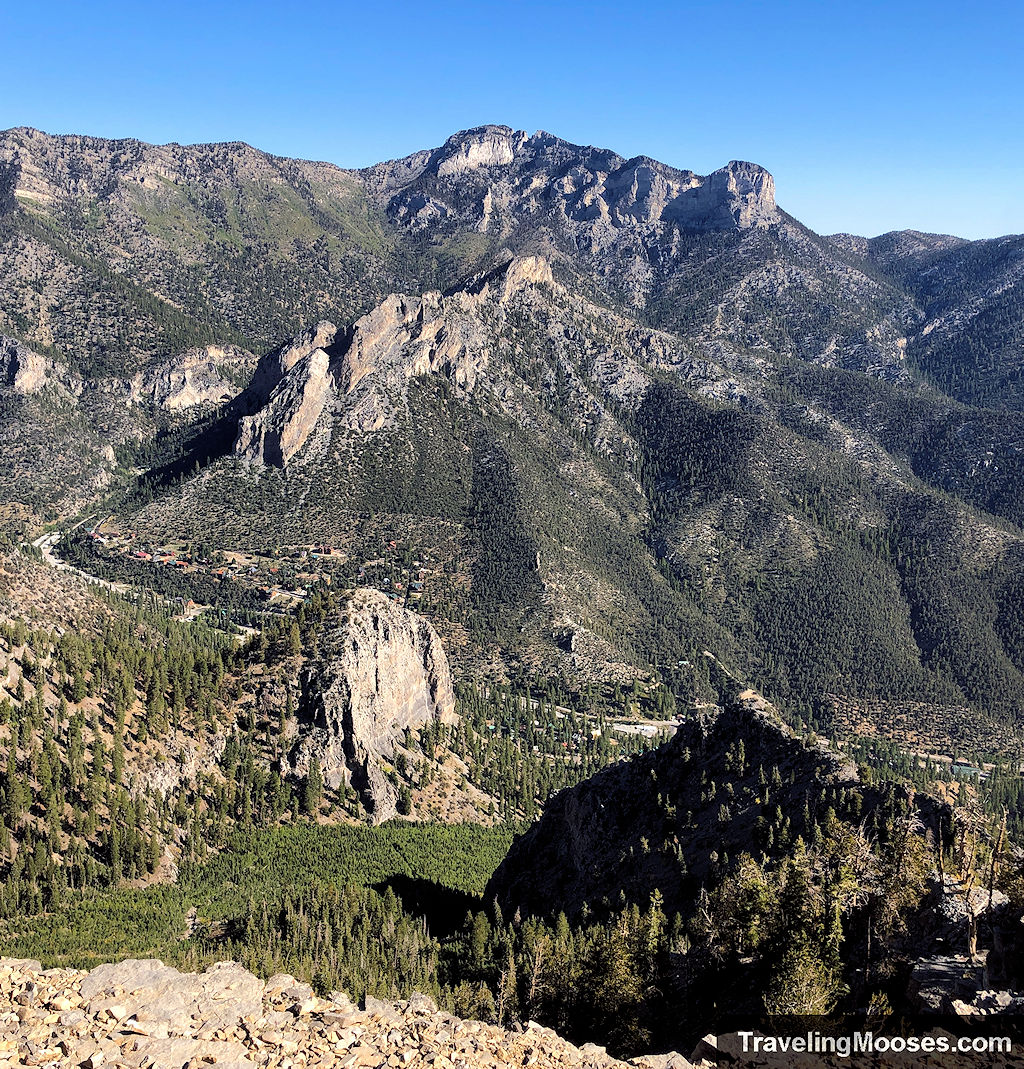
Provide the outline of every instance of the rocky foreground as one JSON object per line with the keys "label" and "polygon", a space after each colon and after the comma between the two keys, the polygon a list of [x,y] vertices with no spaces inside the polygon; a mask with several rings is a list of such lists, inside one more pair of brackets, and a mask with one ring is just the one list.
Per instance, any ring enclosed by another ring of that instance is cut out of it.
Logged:
{"label": "rocky foreground", "polygon": [[[284,974],[262,981],[234,962],[219,962],[201,974],[183,974],[153,959],[102,965],[89,972],[69,969],[43,970],[37,960],[0,958],[0,1069],[22,1066],[49,1066],[64,1069],[249,1069],[263,1066],[284,1069],[505,1069],[715,1069],[878,1069],[985,1065],[1019,1069],[1024,1063],[1022,1046],[1016,1039],[1011,1052],[913,1054],[876,1051],[852,1055],[771,1050],[742,1054],[738,1034],[701,1040],[688,1059],[675,1052],[620,1062],[592,1043],[577,1047],[533,1021],[510,1029],[462,1019],[440,1010],[429,996],[414,993],[407,1001],[386,1002],[368,997],[359,1009],[340,991],[319,999],[310,986]],[[940,1028],[929,1028],[926,1034],[954,1039]]]}
{"label": "rocky foreground", "polygon": [[[219,962],[201,974],[182,974],[156,960],[134,960],[100,966],[89,972],[65,969],[43,970],[38,961],[0,958],[0,1069],[18,1066],[130,1067],[137,1069],[246,1069],[253,1067],[367,1069],[484,1069],[507,1066],[613,1069],[626,1066],[590,1043],[579,1048],[532,1021],[518,1031],[461,1019],[441,1011],[429,996],[414,994],[409,1000],[391,1003],[368,998],[361,1010],[339,991],[324,999],[315,996],[311,987],[283,974],[262,981],[234,962]],[[691,1063],[678,1055],[640,1059],[632,1065],[647,1069],[691,1069]]]}

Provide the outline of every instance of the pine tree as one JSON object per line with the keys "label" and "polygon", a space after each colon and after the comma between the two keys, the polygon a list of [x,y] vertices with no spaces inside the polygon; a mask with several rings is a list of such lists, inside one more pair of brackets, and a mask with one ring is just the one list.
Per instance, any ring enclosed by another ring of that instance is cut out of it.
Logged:
{"label": "pine tree", "polygon": [[309,770],[303,786],[302,799],[302,811],[308,815],[314,815],[318,812],[323,796],[323,780],[320,765],[318,758],[314,755],[310,762]]}

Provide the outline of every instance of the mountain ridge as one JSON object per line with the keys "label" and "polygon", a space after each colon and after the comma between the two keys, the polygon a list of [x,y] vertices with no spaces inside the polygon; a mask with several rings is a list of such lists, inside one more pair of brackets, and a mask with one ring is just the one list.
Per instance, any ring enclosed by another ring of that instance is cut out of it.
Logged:
{"label": "mountain ridge", "polygon": [[[461,635],[469,618],[519,619],[531,658],[575,668],[583,647],[611,654],[600,635],[626,631],[637,666],[709,644],[744,664],[765,687],[810,707],[879,698],[879,672],[863,659],[812,685],[807,680],[808,637],[776,634],[778,616],[809,611],[799,582],[820,583],[839,615],[854,612],[891,679],[906,678],[904,702],[923,693],[951,708],[981,700],[981,678],[998,681],[996,703],[1009,708],[1018,690],[1020,644],[1008,614],[1020,553],[1020,426],[1010,389],[1002,411],[977,406],[991,382],[1013,382],[1014,363],[995,352],[974,379],[937,375],[935,356],[952,350],[965,367],[986,320],[1013,312],[1019,271],[1014,238],[980,244],[910,232],[841,241],[816,236],[776,207],[770,174],[737,161],[708,176],[495,124],[454,133],[443,145],[357,171],[273,157],[236,143],[188,148],[7,132],[0,142],[42,191],[47,176],[78,175],[59,203],[9,212],[0,252],[15,267],[10,299],[37,302],[33,321],[99,337],[78,327],[79,294],[17,274],[44,255],[95,277],[117,309],[105,357],[39,355],[53,381],[77,384],[69,393],[12,390],[0,433],[83,443],[75,466],[56,471],[52,450],[12,449],[9,514],[65,515],[109,489],[119,523],[163,539],[174,525],[226,538],[232,526],[210,518],[261,488],[266,518],[246,518],[256,545],[274,528],[298,544],[314,529],[333,542],[334,516],[383,515],[390,542],[404,523],[455,532],[470,593],[446,626]],[[223,305],[301,322],[283,341],[240,349],[202,300],[185,319],[217,335],[163,354],[162,343],[178,331],[167,292],[153,303],[121,277],[143,253],[153,282],[220,277]],[[550,292],[508,291],[508,265],[532,266]],[[248,265],[275,262],[291,279],[273,300]],[[867,599],[842,586],[838,558],[863,577]],[[508,552],[493,554],[483,532],[512,529]],[[361,290],[338,287],[339,263],[361,275]],[[685,642],[670,641],[658,619],[677,615]],[[288,484],[309,505],[301,520],[290,512]],[[921,579],[921,543],[941,545]],[[967,583],[977,612],[949,593]],[[1000,327],[1000,345],[1014,346],[1013,325]],[[709,215],[697,202],[708,188],[716,208]],[[979,270],[954,286],[952,271]]]}

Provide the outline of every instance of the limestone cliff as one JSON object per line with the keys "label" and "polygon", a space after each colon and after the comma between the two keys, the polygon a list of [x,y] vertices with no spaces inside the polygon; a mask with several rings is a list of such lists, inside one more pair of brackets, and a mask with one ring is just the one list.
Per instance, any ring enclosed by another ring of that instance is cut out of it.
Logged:
{"label": "limestone cliff", "polygon": [[333,343],[338,332],[334,324],[325,320],[298,334],[262,357],[257,366],[245,398],[249,411],[253,411],[266,401],[285,376],[301,361],[318,349],[326,349]]}
{"label": "limestone cliff", "polygon": [[302,680],[301,727],[292,756],[293,769],[300,775],[307,773],[314,756],[318,760],[326,783],[334,789],[346,782],[355,789],[376,824],[395,816],[398,790],[385,774],[384,766],[402,740],[406,728],[415,730],[436,720],[451,722],[455,719],[453,690],[447,659],[436,632],[427,620],[395,604],[379,591],[364,588],[354,593],[345,616],[324,632],[317,660],[307,669]]}
{"label": "limestone cliff", "polygon": [[241,401],[252,412],[241,419],[234,451],[241,459],[284,468],[306,443],[322,416],[330,416],[352,431],[366,432],[380,429],[405,398],[410,380],[422,375],[441,374],[460,390],[471,393],[489,365],[492,338],[482,319],[488,305],[501,306],[525,288],[554,282],[549,262],[537,255],[514,258],[496,270],[478,275],[462,288],[446,294],[434,290],[417,297],[392,293],[372,311],[358,320],[348,334],[340,338],[332,323],[320,323],[261,360],[251,387]]}
{"label": "limestone cliff", "polygon": [[272,391],[266,405],[257,414],[241,419],[235,453],[244,458],[283,467],[305,443],[333,392],[333,382],[328,372],[329,358],[324,349],[316,348],[291,367]]}
{"label": "limestone cliff", "polygon": [[[94,397],[120,405],[152,404],[173,414],[198,405],[221,405],[240,393],[242,383],[252,376],[256,363],[255,355],[237,345],[212,345],[181,351],[129,377],[111,376],[89,383]],[[0,334],[0,390],[10,390],[14,395],[28,396],[56,386],[62,394],[80,398],[86,388],[86,381],[80,373],[68,365],[33,350],[12,338]]]}
{"label": "limestone cliff", "polygon": [[705,177],[644,157],[625,159],[611,151],[572,145],[541,130],[532,135],[503,126],[489,125],[454,134],[439,150],[377,165],[364,173],[369,192],[396,222],[413,230],[446,225],[458,220],[480,231],[504,230],[535,214],[579,234],[597,227],[608,231],[605,240],[614,240],[613,230],[638,231],[668,223],[688,230],[740,230],[764,228],[780,222],[772,176],[757,164],[735,161]]}
{"label": "limestone cliff", "polygon": [[132,401],[152,403],[170,412],[177,412],[200,405],[221,405],[240,392],[239,381],[243,382],[252,374],[256,361],[254,356],[246,350],[233,345],[209,345],[202,348],[189,349],[135,375],[128,384]]}
{"label": "limestone cliff", "polygon": [[446,143],[445,149],[449,150],[437,165],[437,173],[441,176],[455,175],[480,168],[506,165],[513,162],[517,150],[528,140],[524,131],[514,132],[505,127],[497,126],[485,126],[469,132],[463,136],[456,135]]}
{"label": "limestone cliff", "polygon": [[774,179],[768,171],[753,163],[732,160],[728,165],[714,172],[685,196],[678,198],[668,218],[676,217],[683,225],[693,228],[727,228],[730,224],[739,229],[763,228],[778,222],[780,217],[776,209]]}
{"label": "limestone cliff", "polygon": [[[0,389],[6,388],[19,395],[34,394],[51,385],[67,385],[71,376],[57,366],[55,362],[4,335],[0,335]],[[80,392],[81,385],[78,381],[77,387]]]}
{"label": "limestone cliff", "polygon": [[327,320],[312,326],[260,358],[250,385],[237,403],[244,414],[239,423],[234,453],[242,459],[282,467],[302,448],[335,390],[328,352],[338,333],[336,326]]}
{"label": "limestone cliff", "polygon": [[[496,270],[476,277],[463,288],[447,294],[432,290],[416,298],[392,295],[355,325],[352,337],[338,364],[338,380],[343,394],[353,395],[364,378],[376,371],[379,386],[402,387],[410,378],[432,373],[445,375],[455,386],[471,391],[489,363],[488,339],[479,320],[482,307],[489,301],[502,304],[526,287],[553,282],[550,264],[540,256],[517,257]],[[350,407],[362,417],[369,406],[360,405],[361,397],[354,397]]]}

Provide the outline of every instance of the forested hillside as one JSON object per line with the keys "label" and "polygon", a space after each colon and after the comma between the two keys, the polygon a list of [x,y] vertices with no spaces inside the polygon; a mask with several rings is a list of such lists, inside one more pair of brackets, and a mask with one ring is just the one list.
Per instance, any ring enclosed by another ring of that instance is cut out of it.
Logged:
{"label": "forested hillside", "polygon": [[[295,617],[265,615],[255,636],[246,640],[231,623],[215,628],[199,620],[183,624],[159,598],[133,601],[116,594],[85,599],[68,626],[45,628],[18,618],[0,624],[0,885],[0,914],[8,918],[63,909],[80,896],[100,889],[172,881],[180,868],[218,851],[236,831],[356,823],[368,817],[359,792],[348,781],[330,789],[318,767],[297,773],[288,758],[305,731],[301,696],[306,663],[347,601],[343,593],[316,599]],[[614,736],[609,720],[626,712],[628,696],[597,691],[583,694],[524,684],[480,690],[466,682],[458,688],[459,721],[407,732],[386,770],[399,791],[399,812],[417,819],[469,819],[485,824],[530,820],[551,794],[647,743],[643,735]],[[38,576],[44,565],[25,560],[13,566]]]}

